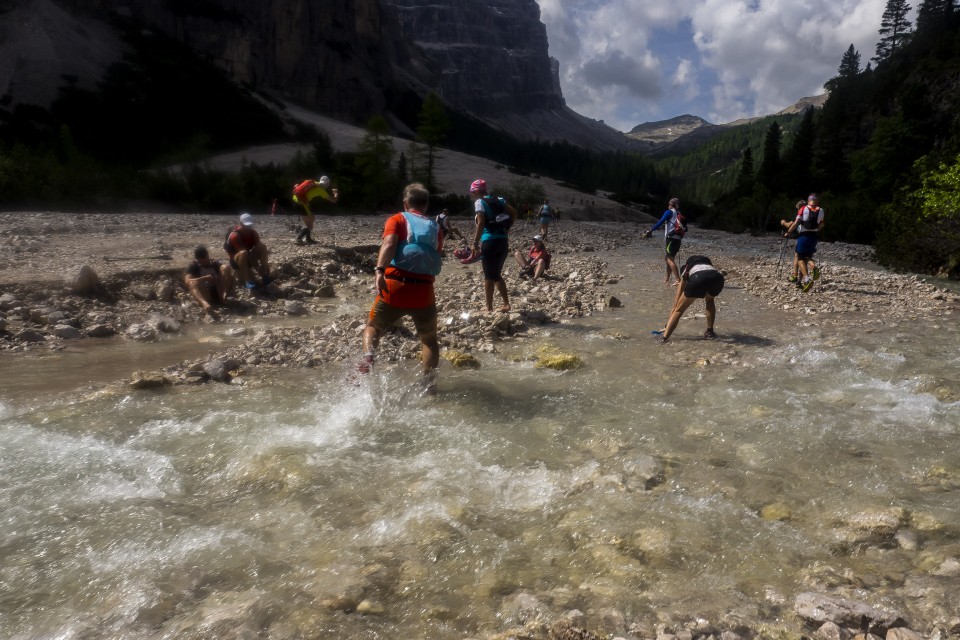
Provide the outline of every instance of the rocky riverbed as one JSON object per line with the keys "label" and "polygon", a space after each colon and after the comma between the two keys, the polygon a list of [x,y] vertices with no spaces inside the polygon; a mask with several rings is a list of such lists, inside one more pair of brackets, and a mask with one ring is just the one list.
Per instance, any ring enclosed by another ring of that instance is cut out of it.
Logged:
{"label": "rocky riverbed", "polygon": [[[476,637],[485,639],[600,638],[687,640],[814,637],[820,640],[946,638],[960,637],[960,567],[956,529],[929,513],[894,508],[857,510],[808,529],[839,558],[863,557],[879,563],[886,554],[909,554],[917,559],[912,570],[854,571],[820,563],[798,568],[805,591],[791,598],[771,590],[750,610],[717,613],[665,610],[653,618],[614,608],[583,613],[572,594],[489,585],[492,594],[504,591],[499,616],[503,628]],[[62,225],[36,214],[0,215],[0,232],[13,243],[0,266],[0,349],[29,353],[126,341],[167,341],[195,323],[207,322],[182,285],[182,271],[195,244],[208,244],[215,255],[230,219],[213,216],[104,216],[62,217]],[[272,253],[275,282],[264,292],[239,291],[217,329],[234,342],[202,358],[191,358],[154,371],[117,371],[123,385],[139,388],[221,382],[237,384],[272,369],[350,368],[358,355],[365,310],[373,300],[372,273],[383,217],[319,219],[319,247],[294,246],[281,220],[264,220],[260,230]],[[536,282],[519,279],[510,261],[506,271],[514,308],[507,314],[483,314],[479,266],[448,262],[437,286],[444,357],[454,366],[475,368],[484,357],[516,358],[517,345],[530,344],[527,357],[542,366],[564,370],[582,365],[575,355],[535,347],[556,328],[576,325],[621,304],[614,293],[634,284],[639,274],[612,265],[611,255],[638,251],[638,268],[648,278],[662,269],[659,241],[642,242],[637,225],[562,222],[552,229],[548,244],[556,259],[549,278]],[[786,283],[789,255],[784,260],[784,275],[776,278],[780,241],[694,230],[681,255],[697,250],[714,257],[731,288],[740,287],[766,305],[787,331],[792,327],[903,332],[919,319],[932,326],[954,322],[960,298],[951,288],[872,267],[867,247],[822,244],[824,278],[807,294]],[[255,593],[239,593],[232,601],[213,600],[189,616],[157,611],[156,624],[181,637],[201,637],[212,629],[226,638],[257,635],[277,604]],[[594,562],[614,572],[639,564],[666,565],[681,552],[669,530],[653,524],[628,536],[569,530],[570,540],[596,543]],[[357,582],[309,606],[352,616],[383,615],[378,593],[402,592],[402,584],[415,580],[419,568],[394,558],[372,563]],[[667,489],[671,462],[645,455],[615,473],[600,470],[570,490],[576,492],[598,487],[654,497]],[[417,358],[420,347],[408,326],[385,335],[378,357],[384,363]],[[912,482],[926,491],[950,493],[960,489],[960,475],[952,467],[918,470]],[[771,500],[757,506],[756,516],[766,522],[794,522],[802,518],[796,506]],[[307,637],[312,614],[300,609],[301,615],[270,625],[270,637]],[[929,389],[944,402],[957,402],[960,391],[944,383]],[[534,228],[521,223],[514,234],[514,249],[520,249]],[[610,458],[628,443],[590,442],[584,448],[611,449]],[[694,424],[686,430],[692,440],[704,435]],[[671,345],[684,361],[686,345]],[[437,611],[438,620],[453,613]]]}

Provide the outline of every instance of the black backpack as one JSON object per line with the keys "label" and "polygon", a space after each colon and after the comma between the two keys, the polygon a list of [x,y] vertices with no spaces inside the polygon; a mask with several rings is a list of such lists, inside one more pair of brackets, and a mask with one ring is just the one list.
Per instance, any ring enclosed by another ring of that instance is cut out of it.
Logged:
{"label": "black backpack", "polygon": [[815,211],[811,210],[810,205],[805,205],[801,214],[801,225],[803,226],[803,230],[808,232],[817,230],[819,225],[819,215],[821,211],[819,208]]}
{"label": "black backpack", "polygon": [[512,225],[513,221],[506,209],[506,203],[503,198],[492,196],[483,196],[485,219],[485,228],[492,234],[506,234]]}

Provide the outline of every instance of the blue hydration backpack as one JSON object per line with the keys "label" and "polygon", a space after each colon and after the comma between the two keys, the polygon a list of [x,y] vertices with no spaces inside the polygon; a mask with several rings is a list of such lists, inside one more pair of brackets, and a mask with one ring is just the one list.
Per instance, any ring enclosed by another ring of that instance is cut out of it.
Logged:
{"label": "blue hydration backpack", "polygon": [[437,276],[441,270],[441,258],[439,252],[439,226],[435,220],[427,218],[408,212],[403,212],[407,228],[407,237],[400,240],[395,257],[391,264],[396,268],[414,273]]}

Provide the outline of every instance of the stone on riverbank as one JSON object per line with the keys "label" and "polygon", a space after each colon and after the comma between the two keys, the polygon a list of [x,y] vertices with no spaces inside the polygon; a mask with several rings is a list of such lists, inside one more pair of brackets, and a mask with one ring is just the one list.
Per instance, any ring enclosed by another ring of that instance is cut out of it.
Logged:
{"label": "stone on riverbank", "polygon": [[91,267],[85,265],[80,268],[78,272],[67,278],[67,283],[74,293],[81,295],[89,295],[94,293],[100,288],[100,280],[97,274]]}
{"label": "stone on riverbank", "polygon": [[160,372],[153,372],[135,371],[131,380],[130,385],[133,389],[141,390],[161,388],[172,384],[172,381]]}
{"label": "stone on riverbank", "polygon": [[825,622],[832,622],[841,627],[859,629],[868,628],[882,633],[892,628],[907,626],[900,612],[886,610],[861,602],[830,595],[805,592],[797,595],[794,608],[797,615],[811,623],[821,624]]}

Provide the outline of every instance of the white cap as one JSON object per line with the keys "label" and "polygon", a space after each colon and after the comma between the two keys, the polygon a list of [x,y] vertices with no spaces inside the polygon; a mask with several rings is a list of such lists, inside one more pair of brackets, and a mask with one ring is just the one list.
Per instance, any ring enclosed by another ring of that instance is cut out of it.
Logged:
{"label": "white cap", "polygon": [[248,227],[252,227],[254,224],[254,219],[252,215],[248,213],[243,213],[240,217],[240,222],[243,226]]}
{"label": "white cap", "polygon": [[324,175],[325,176],[321,176],[317,182],[323,187],[326,188],[330,186],[330,179],[328,176]]}
{"label": "white cap", "polygon": [[543,239],[542,235],[538,234],[534,236],[533,235],[533,240],[536,241],[543,241]]}

